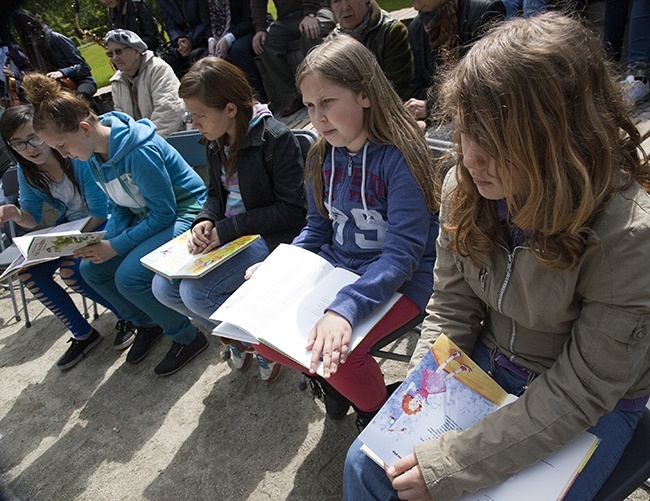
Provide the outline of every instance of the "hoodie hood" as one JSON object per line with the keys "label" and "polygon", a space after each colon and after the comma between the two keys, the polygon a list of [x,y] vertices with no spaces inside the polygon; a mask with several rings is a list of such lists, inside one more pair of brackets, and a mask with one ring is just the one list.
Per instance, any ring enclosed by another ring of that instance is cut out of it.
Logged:
{"label": "hoodie hood", "polygon": [[133,150],[138,148],[152,139],[155,134],[156,126],[148,119],[142,119],[136,122],[133,118],[122,112],[110,112],[99,117],[100,122],[104,125],[109,126],[111,130],[109,141],[109,157],[113,163],[118,163]]}

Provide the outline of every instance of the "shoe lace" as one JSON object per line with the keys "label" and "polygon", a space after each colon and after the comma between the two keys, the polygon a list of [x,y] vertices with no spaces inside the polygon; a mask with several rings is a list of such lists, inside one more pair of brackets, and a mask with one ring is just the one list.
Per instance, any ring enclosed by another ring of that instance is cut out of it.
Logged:
{"label": "shoe lace", "polygon": [[312,394],[312,397],[316,399],[323,400],[324,398],[324,392],[322,387],[319,381],[316,379],[312,377],[313,378],[308,378]]}
{"label": "shoe lace", "polygon": [[116,326],[117,331],[121,334],[123,334],[127,332],[131,327],[130,322],[129,322],[125,320],[118,320]]}

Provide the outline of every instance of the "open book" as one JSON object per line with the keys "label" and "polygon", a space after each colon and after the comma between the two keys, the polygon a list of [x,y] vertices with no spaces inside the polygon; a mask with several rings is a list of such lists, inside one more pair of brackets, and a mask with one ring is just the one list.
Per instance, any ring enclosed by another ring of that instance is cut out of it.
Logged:
{"label": "open book", "polygon": [[191,236],[191,230],[188,230],[140,259],[142,265],[160,275],[170,280],[185,278],[200,278],[212,270],[237,254],[260,238],[260,235],[250,235],[240,237],[205,254],[191,254],[188,249],[187,243]]}
{"label": "open book", "polygon": [[[209,318],[223,322],[214,329],[213,334],[256,344],[263,343],[306,367],[310,366],[311,352],[305,349],[309,332],[321,317],[340,289],[356,281],[359,275],[341,268],[336,268],[316,254],[296,246],[280,244],[264,261],[251,278],[232,294],[229,299]],[[363,338],[397,301],[401,295],[396,293],[389,301],[376,309],[353,328],[350,351],[354,349]],[[322,363],[317,372],[322,375]]]}
{"label": "open book", "polygon": [[0,280],[13,275],[30,266],[65,256],[70,256],[76,251],[88,245],[92,245],[101,241],[106,233],[105,231],[85,232],[82,231],[90,220],[90,216],[81,219],[46,228],[33,231],[23,236],[13,238],[13,242],[21,253],[0,276]]}
{"label": "open book", "polygon": [[[414,444],[437,438],[447,431],[466,429],[493,411],[516,400],[515,396],[507,393],[488,375],[453,343],[445,335],[441,335],[421,361],[392,395],[358,438],[363,442],[362,450],[380,465],[392,465],[399,459],[412,453]],[[596,448],[599,439],[586,431],[573,441],[543,460],[525,469],[502,484],[460,497],[461,501],[518,501],[522,499],[544,501],[561,499]]]}

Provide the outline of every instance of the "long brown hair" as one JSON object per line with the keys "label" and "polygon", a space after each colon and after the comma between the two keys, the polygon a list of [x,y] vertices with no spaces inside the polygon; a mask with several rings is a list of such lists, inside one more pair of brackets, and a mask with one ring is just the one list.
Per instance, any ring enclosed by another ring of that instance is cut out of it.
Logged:
{"label": "long brown hair", "polygon": [[[21,127],[33,120],[34,108],[30,105],[21,105],[6,109],[0,118],[0,133],[7,144],[10,145],[11,136]],[[17,152],[10,146],[9,150],[16,162],[20,164],[24,175],[27,181],[32,187],[45,193],[51,201],[53,199],[51,188],[51,181],[41,167],[25,158]],[[58,162],[65,175],[72,183],[77,193],[81,195],[82,191],[75,176],[73,167],[69,159],[63,158],[57,150],[52,148],[52,154]]]}
{"label": "long brown hair", "polygon": [[[371,107],[364,109],[363,123],[364,129],[370,140],[375,143],[396,146],[404,157],[423,194],[428,207],[432,212],[438,209],[433,178],[433,157],[416,122],[406,110],[392,85],[383,72],[373,55],[364,45],[347,35],[339,35],[326,41],[311,51],[299,66],[296,75],[296,83],[298,87],[307,75],[317,74],[356,93],[364,93],[369,99]],[[306,161],[306,177],[312,182],[315,201],[320,213],[327,217],[323,201],[324,188],[321,169],[329,143],[321,136],[309,151]]]}
{"label": "long brown hair", "polygon": [[219,152],[222,163],[226,168],[226,175],[229,179],[235,174],[237,154],[247,135],[255,101],[253,91],[250,86],[245,75],[240,69],[223,59],[214,57],[206,57],[196,62],[182,78],[178,96],[183,99],[197,99],[210,108],[224,110],[229,103],[233,103],[237,109],[237,113],[235,117],[236,131],[234,140],[230,144],[227,158],[224,151],[225,141],[224,136],[218,139],[220,147]]}
{"label": "long brown hair", "polygon": [[[438,96],[442,112],[456,125],[456,139],[458,144],[461,131],[496,162],[496,176],[503,188],[512,223],[530,235],[528,242],[533,253],[540,262],[554,269],[570,269],[576,265],[584,251],[593,219],[612,195],[637,181],[648,190],[650,178],[647,158],[640,148],[641,137],[625,109],[620,91],[607,65],[602,45],[595,35],[578,21],[557,13],[548,13],[528,19],[514,19],[494,28],[472,48],[461,62],[446,73]],[[477,255],[494,251],[499,224],[492,204],[480,195],[463,163],[462,151],[457,147],[456,175],[458,186],[450,195],[446,228],[452,235],[450,250],[477,260]]]}

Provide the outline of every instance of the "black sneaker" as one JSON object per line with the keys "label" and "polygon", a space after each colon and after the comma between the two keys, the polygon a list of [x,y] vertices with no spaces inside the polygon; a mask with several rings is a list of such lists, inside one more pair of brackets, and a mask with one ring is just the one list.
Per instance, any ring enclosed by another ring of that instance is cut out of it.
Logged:
{"label": "black sneaker", "polygon": [[181,344],[174,342],[172,346],[162,361],[155,367],[154,371],[157,375],[164,376],[170,375],[178,371],[197,355],[206,349],[208,345],[208,340],[202,332],[198,331],[194,340],[188,344]]}
{"label": "black sneaker", "polygon": [[313,395],[317,398],[323,397],[327,416],[334,420],[341,420],[346,416],[351,404],[349,400],[332,387],[330,383],[320,376],[308,376]]}
{"label": "black sneaker", "polygon": [[[381,408],[371,412],[367,412],[361,411],[355,407],[356,413],[357,414],[356,418],[355,423],[359,432],[360,433],[370,422],[379,411]],[[400,385],[403,381],[398,381],[387,386],[387,400]]]}
{"label": "black sneaker", "polygon": [[94,328],[91,334],[88,338],[82,340],[78,340],[74,338],[70,338],[68,341],[71,345],[63,356],[57,361],[57,367],[62,370],[66,370],[73,367],[84,358],[89,351],[103,339]]}
{"label": "black sneaker", "polygon": [[148,353],[151,347],[163,334],[162,327],[158,326],[152,327],[135,327],[135,339],[126,357],[126,361],[133,364],[137,363],[144,359]]}
{"label": "black sneaker", "polygon": [[117,331],[113,344],[114,349],[118,350],[122,350],[132,345],[135,339],[135,334],[134,329],[131,323],[127,321],[123,320],[118,320],[115,327]]}

